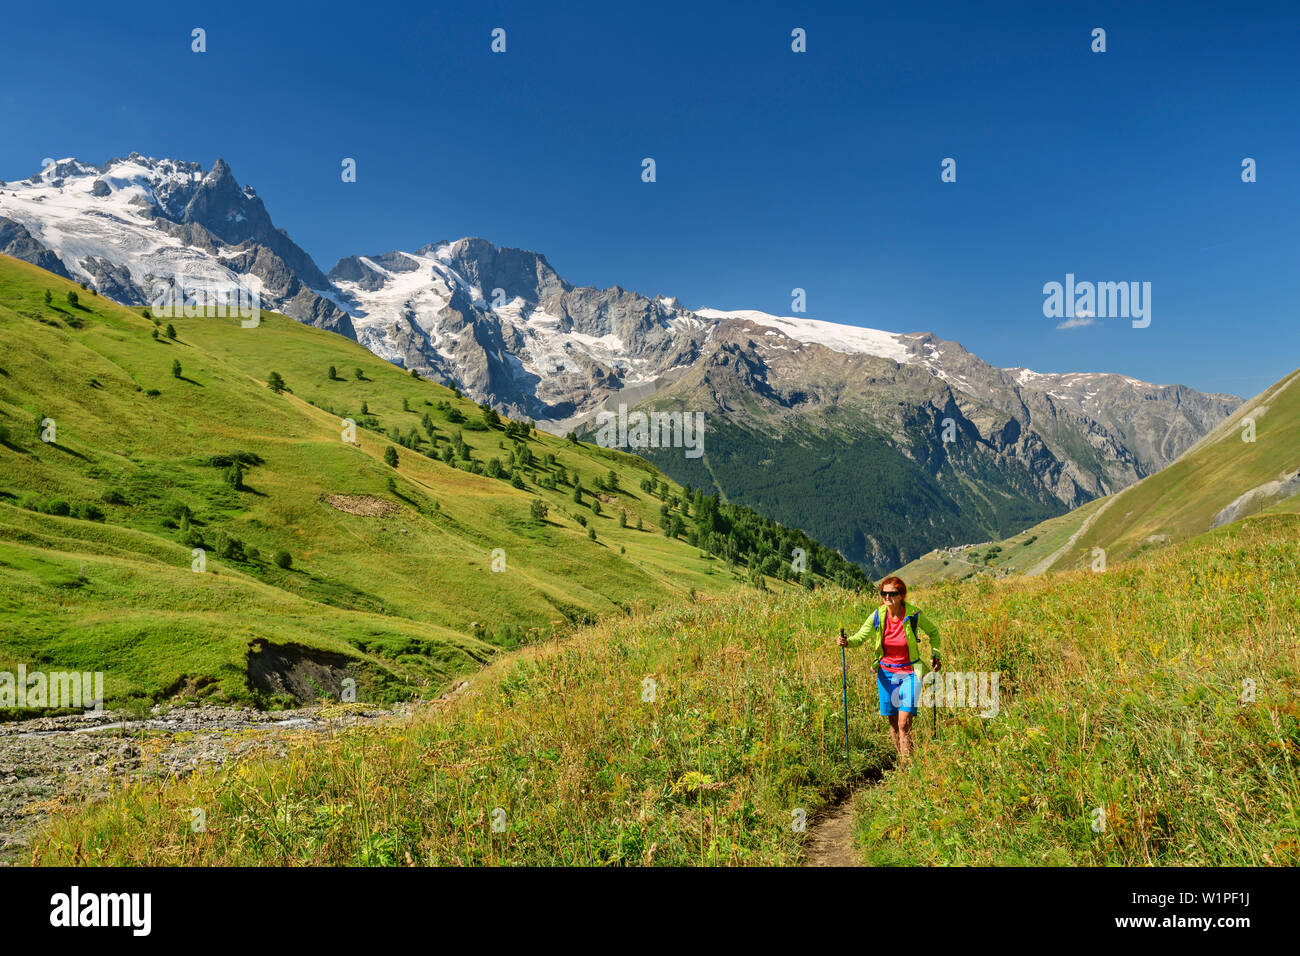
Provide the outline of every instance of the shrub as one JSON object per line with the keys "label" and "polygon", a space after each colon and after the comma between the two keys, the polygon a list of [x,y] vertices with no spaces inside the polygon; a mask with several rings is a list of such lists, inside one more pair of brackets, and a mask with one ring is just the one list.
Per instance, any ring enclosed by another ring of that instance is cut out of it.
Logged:
{"label": "shrub", "polygon": [[535,520],[541,521],[545,519],[548,513],[548,506],[540,499],[534,498],[530,505],[530,516]]}
{"label": "shrub", "polygon": [[279,394],[288,389],[283,379],[278,372],[272,371],[268,378],[268,387],[274,392]]}
{"label": "shrub", "polygon": [[236,538],[223,535],[219,550],[220,557],[230,560],[239,561],[244,561],[248,559],[242,542]]}
{"label": "shrub", "polygon": [[264,460],[256,453],[244,451],[235,451],[229,453],[211,456],[208,460],[208,464],[214,467],[226,468],[235,463],[239,463],[247,468],[264,464]]}
{"label": "shrub", "polygon": [[69,305],[75,308],[79,306],[79,299],[76,292],[70,290],[67,294],[66,299]]}
{"label": "shrub", "polygon": [[71,508],[68,502],[62,499],[52,499],[45,504],[42,510],[47,514],[59,516],[68,516],[71,512]]}
{"label": "shrub", "polygon": [[526,485],[521,475],[517,471],[511,478],[511,485],[517,489],[525,489]]}
{"label": "shrub", "polygon": [[177,334],[173,324],[168,323],[165,330],[165,333],[168,338],[174,340],[177,338]]}
{"label": "shrub", "polygon": [[332,381],[338,380],[338,376],[337,371],[335,366],[331,365],[328,367],[327,378]]}
{"label": "shrub", "polygon": [[202,545],[202,535],[193,527],[189,514],[184,514],[181,519],[179,529],[181,542],[188,547],[197,547]]}
{"label": "shrub", "polygon": [[182,366],[179,360],[173,360],[171,371],[174,378],[180,379],[183,373]]}
{"label": "shrub", "polygon": [[52,295],[49,289],[44,290],[43,300],[45,305],[48,306],[52,304]]}
{"label": "shrub", "polygon": [[282,550],[277,550],[273,556],[273,561],[275,565],[284,570],[290,570],[292,567],[292,559],[289,552]]}
{"label": "shrub", "polygon": [[385,463],[391,467],[397,467],[399,462],[397,451],[393,446],[390,445],[385,447],[384,458]]}
{"label": "shrub", "polygon": [[357,367],[358,368],[354,368],[354,375],[357,380],[364,380],[364,376],[363,372],[361,368]]}
{"label": "shrub", "polygon": [[588,535],[589,539],[595,541],[597,537],[596,532],[594,527],[588,528]]}

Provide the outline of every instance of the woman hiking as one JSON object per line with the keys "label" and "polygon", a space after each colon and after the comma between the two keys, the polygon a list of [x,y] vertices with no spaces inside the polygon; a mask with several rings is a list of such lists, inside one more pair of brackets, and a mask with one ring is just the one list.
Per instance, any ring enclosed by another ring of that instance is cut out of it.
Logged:
{"label": "woman hiking", "polygon": [[917,637],[918,625],[929,637],[932,670],[939,670],[940,639],[938,630],[923,612],[906,601],[906,585],[899,577],[888,577],[880,583],[880,593],[885,603],[874,611],[855,634],[847,638],[841,633],[836,640],[840,647],[856,647],[864,643],[870,634],[874,640],[874,665],[876,669],[880,714],[889,718],[891,738],[903,764],[912,752],[911,730],[912,716],[916,713],[920,687],[925,668],[922,662]]}

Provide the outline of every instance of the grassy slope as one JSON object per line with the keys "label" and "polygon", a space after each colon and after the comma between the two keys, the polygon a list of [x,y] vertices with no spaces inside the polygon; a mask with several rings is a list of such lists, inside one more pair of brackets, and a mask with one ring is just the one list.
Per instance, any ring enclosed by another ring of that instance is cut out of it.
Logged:
{"label": "grassy slope", "polygon": [[[382,462],[389,438],[358,427],[358,448],[341,441],[340,420],[309,401],[358,417],[363,400],[382,428],[415,429],[429,412],[443,445],[455,429],[433,405],[447,399],[476,421],[480,409],[438,385],[414,379],[346,339],[273,314],[246,330],[235,319],[175,318],[176,341],[153,341],[151,321],[27,264],[0,256],[0,421],[11,433],[0,455],[0,665],[105,670],[107,697],[157,697],[187,683],[234,700],[248,699],[244,663],[250,641],[261,638],[342,652],[358,660],[363,692],[385,698],[437,687],[493,654],[505,627],[540,629],[698,590],[723,591],[739,581],[721,563],[659,533],[659,500],[638,490],[651,467],[629,456],[534,434],[528,445],[539,460],[549,452],[588,488],[612,467],[624,491],[607,497],[601,517],[570,501],[570,489],[542,490],[529,472],[524,491],[400,447],[396,470]],[[227,562],[208,552],[208,574],[195,574],[170,514],[180,504],[190,508],[207,545],[222,530],[260,550],[259,562]],[[381,518],[347,514],[324,503],[324,494],[374,495],[400,506],[400,513]],[[231,489],[207,457],[240,449],[265,459],[246,474],[247,492]],[[462,432],[476,459],[506,458],[512,443],[498,430]],[[105,521],[42,514],[19,506],[25,499],[40,505],[55,499],[102,508]],[[35,438],[34,418],[54,418],[58,442],[46,445]],[[264,383],[274,369],[293,391],[276,396]],[[269,559],[280,548],[293,554],[293,570],[280,570]],[[551,507],[544,524],[528,516],[535,496]],[[596,542],[565,511],[584,514],[597,530]],[[505,549],[506,572],[490,571],[494,548]],[[69,290],[81,292],[81,309],[65,302]],[[171,377],[172,360],[181,361],[183,378]],[[629,511],[629,529],[617,524],[621,508]],[[337,365],[342,381],[328,381],[329,365]]]}
{"label": "grassy slope", "polygon": [[[1106,505],[1106,509],[1050,567],[1057,569],[1073,568],[1092,560],[1092,548],[1104,548],[1108,563],[1188,539],[1208,530],[1216,514],[1241,495],[1300,466],[1300,376],[1298,369],[1248,402],[1166,468],[1107,498],[1097,499],[1060,517],[1052,518],[996,544],[1004,550],[986,566],[1013,573],[1024,571],[1066,543],[1090,515]],[[929,583],[970,574],[974,568],[934,551],[894,572],[909,582]],[[1258,513],[1300,513],[1300,495],[1288,500],[1263,502],[1254,506]],[[1257,431],[1254,442],[1242,441],[1242,419],[1253,415]],[[1031,535],[1039,539],[1027,547],[1017,547]],[[986,555],[988,545],[973,549]]]}
{"label": "grassy slope", "polygon": [[[61,819],[36,860],[210,864],[267,862],[329,864],[478,864],[772,863],[790,860],[798,853],[794,811],[812,813],[849,774],[843,764],[838,657],[824,640],[848,592],[829,589],[754,597],[742,593],[602,622],[564,641],[526,648],[490,666],[462,696],[402,726],[298,740],[284,761],[246,761],[241,771],[196,776],[177,786],[131,788],[79,820]],[[188,828],[174,826],[176,801],[210,808],[207,832],[191,840]],[[879,764],[885,753],[878,738],[855,753],[857,773]],[[855,668],[851,693],[859,701],[867,691],[866,673]],[[490,826],[497,806],[505,812],[506,833],[495,836]],[[647,677],[658,685],[654,702],[644,700]],[[865,725],[855,716],[854,735],[865,736]]]}
{"label": "grassy slope", "polygon": [[[88,809],[73,802],[34,846],[33,862],[44,864],[251,864],[312,863],[697,864],[792,863],[800,853],[795,811],[814,811],[836,790],[886,761],[888,742],[862,655],[849,657],[853,766],[841,757],[839,656],[829,638],[839,624],[855,626],[869,607],[849,592],[826,588],[811,594],[733,595],[610,621],[493,663],[463,696],[406,724],[297,741],[286,761],[259,761],[165,785],[134,787]],[[1022,579],[951,582],[912,594],[941,627],[949,668],[1000,672],[1000,715],[987,721],[966,710],[947,714],[937,740],[924,714],[917,733],[922,758],[862,793],[862,837],[871,863],[1300,864],[1297,764],[1300,759],[1300,554],[1300,516],[1256,517],[1136,561],[1112,565],[1102,580],[1082,570]],[[190,832],[188,807],[207,809],[207,832]],[[1097,806],[1107,808],[1105,832],[1090,829]],[[1255,702],[1239,702],[1245,678],[1256,684]],[[659,684],[655,701],[642,699],[647,676]],[[492,832],[493,811],[500,806],[506,831]]]}
{"label": "grassy slope", "polygon": [[[1300,369],[1244,404],[1232,416],[1166,468],[1118,494],[1117,499],[1054,565],[1057,569],[1075,566],[1089,555],[1093,547],[1105,548],[1108,561],[1125,558],[1152,546],[1149,537],[1163,535],[1175,543],[1208,530],[1216,514],[1242,494],[1300,467]],[[1243,442],[1241,421],[1248,416],[1255,418],[1255,441]]]}
{"label": "grassy slope", "polygon": [[[1050,555],[1070,538],[1092,512],[1102,505],[1105,499],[1096,499],[1065,514],[1048,519],[1009,538],[982,544],[963,547],[956,557],[934,550],[893,572],[908,582],[909,586],[936,584],[944,580],[968,578],[986,569],[1010,573],[1023,572]],[[984,558],[993,544],[1001,548],[992,561],[985,562]]]}

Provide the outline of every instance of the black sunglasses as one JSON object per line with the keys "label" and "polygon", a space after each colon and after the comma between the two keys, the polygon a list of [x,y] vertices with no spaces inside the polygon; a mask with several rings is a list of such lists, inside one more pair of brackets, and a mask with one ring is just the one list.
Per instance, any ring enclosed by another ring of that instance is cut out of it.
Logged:
{"label": "black sunglasses", "polygon": [[880,591],[882,597],[892,597],[899,596],[903,593],[899,591]]}

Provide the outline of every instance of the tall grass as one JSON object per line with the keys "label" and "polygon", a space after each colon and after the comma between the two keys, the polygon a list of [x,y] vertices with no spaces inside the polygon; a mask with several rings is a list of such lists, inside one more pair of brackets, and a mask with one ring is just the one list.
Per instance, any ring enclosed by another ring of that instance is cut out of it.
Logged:
{"label": "tall grass", "polygon": [[[844,765],[838,653],[829,639],[836,614],[852,596],[837,590],[766,597],[736,596],[635,615],[587,628],[567,641],[529,648],[489,668],[468,692],[403,726],[361,729],[326,739],[299,739],[285,761],[246,762],[236,769],[156,788],[133,787],[80,815],[59,817],[32,856],[37,863],[176,864],[725,864],[790,862],[798,855],[800,813],[810,818],[828,794],[886,759],[885,737],[855,714],[854,766]],[[207,832],[190,832],[191,807],[207,809]],[[868,675],[859,667],[852,695],[865,702]]]}
{"label": "tall grass", "polygon": [[867,862],[875,864],[1262,865],[1299,863],[1300,665],[1300,575],[1299,518],[1281,515],[1247,521],[1099,574],[1082,571],[1011,581],[980,602],[958,601],[950,607],[959,669],[1003,672],[1000,716],[986,720],[970,710],[945,716],[939,744],[887,786],[869,791],[858,804],[859,836]]}
{"label": "tall grass", "polygon": [[[94,806],[69,806],[34,845],[32,860],[42,864],[788,864],[799,857],[798,810],[811,815],[834,793],[892,760],[862,652],[850,657],[853,762],[843,762],[839,656],[831,639],[838,625],[856,626],[874,602],[841,590],[810,593],[733,595],[614,619],[492,664],[466,693],[408,723],[297,741],[286,760],[253,762],[162,787],[136,786]],[[918,759],[864,790],[859,800],[862,848],[869,863],[1036,864],[1238,864],[1297,863],[1298,650],[1300,563],[1296,516],[1280,515],[1251,521],[1099,574],[1077,572],[1001,582],[973,579],[910,595],[942,628],[947,669],[1001,672],[1000,714],[988,719],[967,711],[945,714],[936,740],[924,712],[917,723]],[[191,807],[207,810],[207,832],[189,831]],[[1254,680],[1255,702],[1241,702],[1246,679]],[[1105,812],[1104,830],[1092,830],[1097,806]]]}

